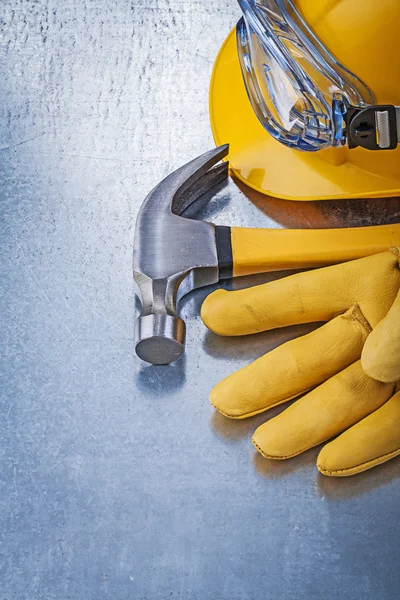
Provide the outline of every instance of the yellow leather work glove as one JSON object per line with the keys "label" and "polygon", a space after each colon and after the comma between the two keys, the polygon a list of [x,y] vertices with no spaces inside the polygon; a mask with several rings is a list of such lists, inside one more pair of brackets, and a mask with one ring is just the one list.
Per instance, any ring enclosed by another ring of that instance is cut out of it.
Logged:
{"label": "yellow leather work glove", "polygon": [[331,476],[346,476],[361,472],[386,461],[400,454],[400,393],[396,387],[400,374],[400,248],[396,247],[382,253],[337,265],[297,274],[269,283],[238,291],[218,290],[207,297],[202,307],[201,316],[207,327],[217,334],[225,336],[241,336],[296,324],[325,321],[324,325],[309,334],[285,343],[218,383],[211,392],[210,401],[222,415],[235,419],[242,419],[262,412],[312,390],[281,413],[259,427],[253,437],[254,446],[267,459],[285,459],[295,456],[334,437],[319,453],[317,465],[321,473]]}

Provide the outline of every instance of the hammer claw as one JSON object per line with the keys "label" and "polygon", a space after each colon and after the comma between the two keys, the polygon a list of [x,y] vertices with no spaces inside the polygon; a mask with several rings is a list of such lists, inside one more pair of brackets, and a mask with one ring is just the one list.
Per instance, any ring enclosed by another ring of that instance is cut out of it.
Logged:
{"label": "hammer claw", "polygon": [[209,202],[210,198],[209,193],[218,185],[227,179],[229,170],[229,162],[224,162],[208,170],[188,188],[183,189],[176,200],[173,212],[186,218],[192,218],[201,207]]}
{"label": "hammer claw", "polygon": [[181,198],[190,198],[190,204],[206,192],[210,190],[216,184],[219,177],[222,179],[228,175],[228,163],[213,167],[228,154],[229,149],[229,145],[224,145],[205,153],[179,168],[160,183],[163,188],[167,187],[172,195],[171,209],[174,214],[181,215],[187,207]]}

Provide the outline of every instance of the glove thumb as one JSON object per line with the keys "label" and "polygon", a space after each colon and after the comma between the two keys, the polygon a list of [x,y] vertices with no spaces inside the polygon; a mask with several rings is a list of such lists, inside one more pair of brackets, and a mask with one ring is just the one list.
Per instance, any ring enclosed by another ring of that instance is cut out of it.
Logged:
{"label": "glove thumb", "polygon": [[387,314],[378,324],[368,337],[364,345],[362,353],[361,362],[364,372],[370,377],[382,382],[395,382],[400,380],[400,290],[392,306]]}

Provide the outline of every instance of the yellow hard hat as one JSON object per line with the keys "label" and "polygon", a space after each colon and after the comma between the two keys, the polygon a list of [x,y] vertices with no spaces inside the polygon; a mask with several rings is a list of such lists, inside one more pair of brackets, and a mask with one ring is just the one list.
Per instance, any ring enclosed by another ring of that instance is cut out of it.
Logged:
{"label": "yellow hard hat", "polygon": [[217,145],[230,143],[229,161],[234,174],[241,180],[256,190],[279,198],[295,200],[390,197],[400,196],[400,0],[239,0],[244,16],[222,46],[213,70],[210,93],[210,110],[212,130]]}

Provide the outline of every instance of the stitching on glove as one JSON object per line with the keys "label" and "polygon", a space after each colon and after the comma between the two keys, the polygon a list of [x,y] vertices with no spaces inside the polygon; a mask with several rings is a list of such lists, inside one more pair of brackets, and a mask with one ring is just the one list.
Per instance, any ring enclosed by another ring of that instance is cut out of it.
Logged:
{"label": "stitching on glove", "polygon": [[354,303],[348,311],[342,315],[343,318],[359,322],[366,330],[368,335],[372,332],[372,328],[368,321],[365,317],[358,303]]}
{"label": "stitching on glove", "polygon": [[255,447],[261,455],[265,458],[269,459],[282,460],[294,457],[298,454],[300,454],[300,452],[295,454],[284,456],[277,456],[267,455],[255,441],[252,437],[252,442]]}
{"label": "stitching on glove", "polygon": [[[382,460],[380,459],[388,460],[395,457],[396,455],[400,454],[400,448],[377,457],[369,461],[343,469],[328,469],[318,465],[319,471],[324,474],[329,474],[331,475],[344,473],[366,466],[371,465],[377,461]],[[252,437],[252,443],[264,458],[275,460],[284,460],[295,457],[304,452],[312,448],[310,447],[305,448],[295,453],[290,455],[280,456],[274,456],[266,454],[261,448],[255,441]],[[319,443],[323,443],[328,440],[323,440],[325,441]]]}
{"label": "stitching on glove", "polygon": [[269,455],[264,452],[258,445],[252,437],[252,443],[264,458],[275,460],[284,460],[295,457],[329,440],[331,437],[325,439],[318,442],[312,446],[308,446],[292,454],[283,456]]}
{"label": "stitching on glove", "polygon": [[[235,415],[224,412],[218,407],[210,401],[211,404],[219,413],[228,418],[238,420],[255,416],[272,408],[287,401],[286,399],[281,401],[280,401],[273,405],[258,410],[253,412],[247,413],[240,415]],[[293,396],[296,397],[298,396]]]}
{"label": "stitching on glove", "polygon": [[259,409],[258,410],[240,415],[233,415],[223,411],[218,407],[210,400],[210,404],[221,414],[226,417],[232,419],[239,420],[252,417],[267,411],[275,407],[290,401],[309,392],[314,386],[299,392],[289,397],[280,400],[275,403],[263,408]]}
{"label": "stitching on glove", "polygon": [[369,468],[368,465],[373,465],[376,461],[380,461],[381,459],[388,460],[395,457],[396,455],[400,454],[400,448],[377,457],[366,462],[343,469],[327,469],[321,466],[317,466],[321,473],[326,474],[332,474],[330,475],[345,473],[361,467],[365,467]]}

